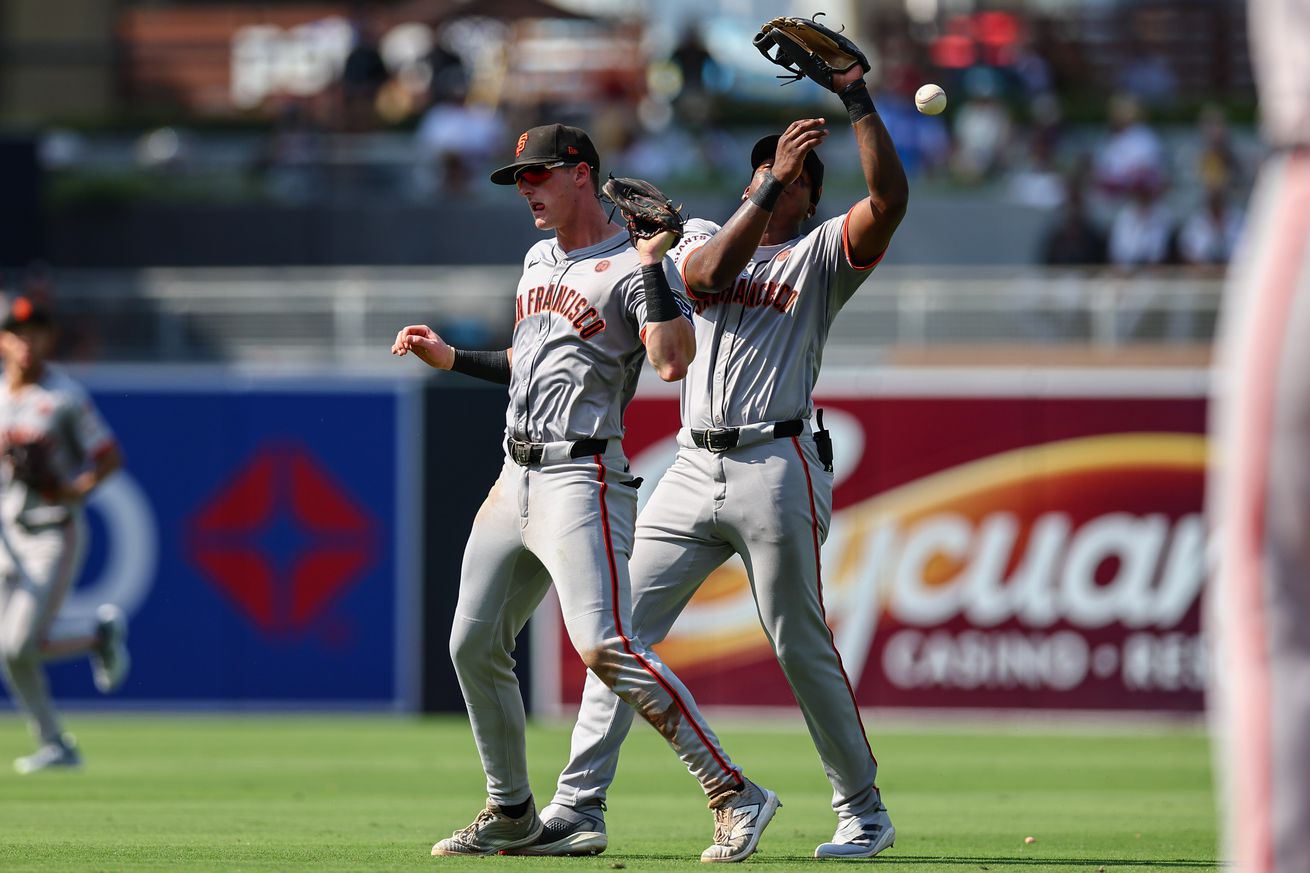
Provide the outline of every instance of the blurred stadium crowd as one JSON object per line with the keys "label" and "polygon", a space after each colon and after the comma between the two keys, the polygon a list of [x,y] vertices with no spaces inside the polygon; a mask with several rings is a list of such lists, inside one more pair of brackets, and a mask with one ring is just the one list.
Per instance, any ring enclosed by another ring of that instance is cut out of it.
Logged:
{"label": "blurred stadium crowd", "polygon": [[[47,295],[65,269],[321,264],[507,264],[519,247],[472,228],[501,228],[514,213],[514,193],[484,183],[487,170],[503,158],[516,132],[549,119],[590,129],[609,170],[656,180],[700,214],[727,214],[745,181],[743,157],[755,137],[803,115],[834,112],[818,88],[807,81],[782,87],[749,42],[760,20],[799,10],[780,0],[739,3],[647,3],[640,0],[408,0],[324,3],[121,3],[77,25],[42,18],[38,3],[10,0],[37,23],[6,38],[15,47],[0,74],[18,84],[0,111],[34,146],[33,220],[42,230],[6,244],[4,284]],[[913,181],[915,203],[889,258],[890,264],[987,264],[1103,268],[1108,276],[1184,270],[1213,279],[1233,252],[1258,155],[1242,2],[1235,0],[1042,0],[940,4],[935,0],[830,3],[829,17],[869,48],[876,101]],[[850,142],[832,137],[825,209],[841,209],[860,184]],[[912,92],[928,80],[943,84],[952,102],[942,117],[915,113]],[[111,86],[78,88],[64,73],[88,67]],[[22,46],[56,46],[38,60]]]}

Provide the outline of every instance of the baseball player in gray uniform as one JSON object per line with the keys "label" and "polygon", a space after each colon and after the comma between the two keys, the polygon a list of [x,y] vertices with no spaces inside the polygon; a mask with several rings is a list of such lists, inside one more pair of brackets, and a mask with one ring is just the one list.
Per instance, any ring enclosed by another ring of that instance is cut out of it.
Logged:
{"label": "baseball player in gray uniform", "polygon": [[1220,564],[1206,605],[1214,650],[1211,703],[1220,754],[1216,759],[1225,853],[1240,873],[1301,873],[1310,869],[1310,341],[1310,87],[1310,0],[1252,0],[1248,7],[1251,56],[1258,86],[1263,137],[1272,149],[1259,174],[1246,231],[1224,292],[1211,419],[1215,453],[1207,497]]}
{"label": "baseball player in gray uniform", "polygon": [[[754,172],[740,208],[722,228],[707,221],[691,220],[674,253],[695,306],[696,355],[682,384],[679,451],[639,518],[631,567],[635,632],[650,645],[660,642],[707,575],[735,553],[745,562],[765,631],[799,704],[831,784],[838,825],[832,840],[816,847],[816,858],[868,858],[890,846],[896,835],[876,784],[877,766],[824,612],[819,546],[827,535],[832,505],[832,447],[820,418],[814,427],[812,395],[829,329],[841,308],[879,262],[906,209],[909,186],[890,137],[873,108],[858,67],[833,81],[845,93],[869,196],[803,236],[800,222],[813,215],[821,192],[823,165],[814,149],[825,138],[824,119],[804,119],[755,144],[750,161]],[[595,675],[588,675],[568,763],[552,803],[545,810],[541,853],[562,854],[605,837],[603,806],[633,714]]]}
{"label": "baseball player in gray uniform", "polygon": [[0,350],[4,363],[4,383],[0,390],[0,440],[4,457],[0,469],[0,658],[6,683],[17,704],[26,712],[39,745],[35,753],[15,761],[15,769],[24,774],[54,767],[77,767],[82,762],[76,746],[63,730],[49,694],[43,671],[44,661],[86,655],[91,657],[94,682],[106,694],[120,686],[130,665],[125,644],[126,626],[122,613],[110,604],[99,608],[94,626],[77,628],[55,624],[62,601],[78,575],[85,554],[86,528],[82,507],[85,497],[121,465],[121,455],[113,436],[82,388],[47,360],[53,346],[53,322],[48,310],[21,296],[9,304],[0,327]]}
{"label": "baseball player in gray uniform", "polygon": [[392,353],[415,353],[429,365],[507,384],[506,460],[477,517],[464,556],[450,648],[487,779],[488,803],[470,825],[434,845],[433,855],[531,853],[543,830],[529,785],[524,736],[525,715],[511,656],[515,638],[554,581],[569,638],[593,676],[638,711],[663,735],[709,796],[715,815],[715,840],[700,857],[704,861],[738,861],[750,855],[779,804],[777,795],[748,781],[724,751],[683,684],[632,631],[628,563],[632,548],[638,487],[622,450],[623,415],[646,359],[668,382],[682,378],[696,346],[687,306],[677,298],[682,281],[666,253],[676,238],[668,233],[632,244],[627,231],[611,223],[597,197],[599,156],[583,130],[556,124],[532,128],[518,139],[514,162],[492,174],[495,184],[514,184],[530,206],[536,227],[557,233],[528,250],[516,295],[512,348],[497,353],[454,350],[425,325],[402,328]]}

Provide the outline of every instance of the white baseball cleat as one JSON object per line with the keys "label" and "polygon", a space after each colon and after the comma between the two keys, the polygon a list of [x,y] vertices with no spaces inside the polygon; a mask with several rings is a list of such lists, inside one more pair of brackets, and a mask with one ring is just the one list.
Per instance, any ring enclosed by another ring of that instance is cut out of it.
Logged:
{"label": "white baseball cleat", "polygon": [[492,800],[488,799],[486,808],[479,812],[471,824],[435,844],[431,850],[431,855],[492,855],[529,845],[536,841],[542,831],[542,823],[537,813],[534,802],[530,801],[528,808],[520,818],[512,818],[504,814]]}
{"label": "white baseball cleat", "polygon": [[534,856],[571,856],[598,855],[606,850],[608,842],[602,806],[587,806],[584,811],[566,805],[552,803],[542,810],[543,830],[534,843],[517,849],[508,850],[507,854]]}
{"label": "white baseball cleat", "polygon": [[69,735],[65,734],[53,741],[45,743],[32,754],[15,760],[14,767],[19,774],[26,775],[49,769],[76,769],[82,767],[82,760],[74,742]]}
{"label": "white baseball cleat", "polygon": [[775,793],[744,778],[745,786],[712,802],[710,808],[714,811],[715,821],[714,843],[701,854],[701,862],[740,862],[755,852],[763,832],[781,804]]}
{"label": "white baseball cleat", "polygon": [[94,682],[99,692],[108,694],[118,689],[124,682],[130,669],[130,655],[126,647],[127,625],[126,619],[120,608],[112,604],[102,604],[96,611],[97,625],[96,629],[97,645],[91,656],[91,661]]}
{"label": "white baseball cleat", "polygon": [[815,858],[846,859],[871,858],[893,845],[896,833],[885,807],[880,804],[877,810],[872,816],[844,818],[839,824],[832,841],[819,845],[815,850]]}

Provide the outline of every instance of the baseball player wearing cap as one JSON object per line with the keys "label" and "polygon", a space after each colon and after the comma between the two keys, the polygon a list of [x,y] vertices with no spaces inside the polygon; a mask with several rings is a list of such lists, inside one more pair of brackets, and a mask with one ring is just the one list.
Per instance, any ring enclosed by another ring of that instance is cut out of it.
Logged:
{"label": "baseball player wearing cap", "polygon": [[[576,128],[547,124],[519,137],[513,162],[491,174],[494,184],[514,184],[530,206],[536,228],[557,233],[528,250],[516,295],[512,347],[506,352],[470,352],[452,349],[426,325],[401,329],[392,353],[413,352],[429,365],[507,384],[506,460],[476,519],[465,551],[450,647],[487,780],[488,803],[470,825],[434,845],[433,855],[532,853],[543,829],[529,786],[524,737],[524,711],[511,656],[515,638],[554,581],[570,640],[595,678],[643,715],[666,739],[709,796],[715,819],[714,843],[700,856],[703,861],[738,861],[750,855],[779,804],[776,795],[746,779],[725,753],[682,683],[632,631],[629,572],[639,481],[632,477],[622,448],[623,416],[646,358],[667,382],[682,378],[696,348],[688,307],[679,301],[680,277],[666,253],[675,238],[668,233],[632,244],[627,231],[611,223],[597,197],[599,158],[587,134]],[[576,844],[577,852],[597,852],[605,846]]]}
{"label": "baseball player wearing cap", "polygon": [[114,437],[82,388],[47,360],[55,338],[50,312],[21,296],[10,304],[0,328],[0,351],[4,364],[4,382],[0,389],[0,444],[4,448],[0,469],[0,658],[7,686],[28,717],[39,746],[36,752],[15,761],[15,769],[24,774],[54,767],[76,767],[82,763],[77,748],[61,726],[50,697],[43,672],[44,661],[90,655],[96,688],[108,694],[125,679],[129,664],[125,643],[126,625],[121,612],[112,605],[100,606],[94,627],[55,627],[61,602],[77,576],[85,554],[86,528],[82,506],[86,497],[122,464]]}
{"label": "baseball player wearing cap", "polygon": [[1310,870],[1310,451],[1310,182],[1310,3],[1305,0],[1254,0],[1247,6],[1252,61],[1258,87],[1262,134],[1271,149],[1254,188],[1246,231],[1225,287],[1218,340],[1210,425],[1215,449],[1207,497],[1219,562],[1207,603],[1208,631],[1213,644],[1210,700],[1217,743],[1216,772],[1224,853],[1232,869],[1244,873],[1299,873]]}
{"label": "baseball player wearing cap", "polygon": [[[868,858],[890,846],[896,835],[876,784],[877,766],[824,612],[819,550],[831,520],[832,448],[820,416],[817,430],[811,423],[812,395],[827,334],[840,309],[879,262],[906,209],[909,186],[891,140],[863,88],[863,96],[849,108],[869,197],[805,235],[800,222],[813,215],[822,189],[823,165],[814,149],[826,137],[823,118],[793,122],[782,135],[763,138],[751,152],[753,174],[740,207],[722,228],[707,221],[690,220],[674,254],[695,305],[696,354],[682,386],[678,454],[640,515],[631,565],[635,632],[651,646],[661,641],[705,577],[735,553],[744,559],[764,629],[796,697],[831,784],[838,825],[833,839],[815,848],[819,858]],[[631,710],[589,674],[572,743],[571,760],[562,773],[553,802],[543,812],[553,854],[563,854],[589,834],[604,835],[603,803],[616,769],[620,745],[631,724]],[[857,68],[834,79],[836,89],[862,81]]]}

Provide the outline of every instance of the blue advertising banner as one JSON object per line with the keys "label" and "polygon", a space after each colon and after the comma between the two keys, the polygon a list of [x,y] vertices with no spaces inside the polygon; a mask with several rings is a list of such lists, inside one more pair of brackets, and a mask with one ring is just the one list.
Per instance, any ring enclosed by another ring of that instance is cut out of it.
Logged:
{"label": "blue advertising banner", "polygon": [[[115,601],[129,614],[133,670],[123,690],[105,702],[213,705],[340,705],[414,708],[417,704],[418,553],[415,537],[421,489],[401,489],[402,482],[419,482],[420,391],[416,382],[362,379],[296,379],[207,374],[198,380],[167,373],[127,375],[95,371],[78,374],[124,447],[127,469],[107,482],[88,507],[92,541],[83,575],[61,614],[61,621],[84,621],[99,602]],[[50,666],[51,687],[58,701],[98,698],[84,660]]]}

